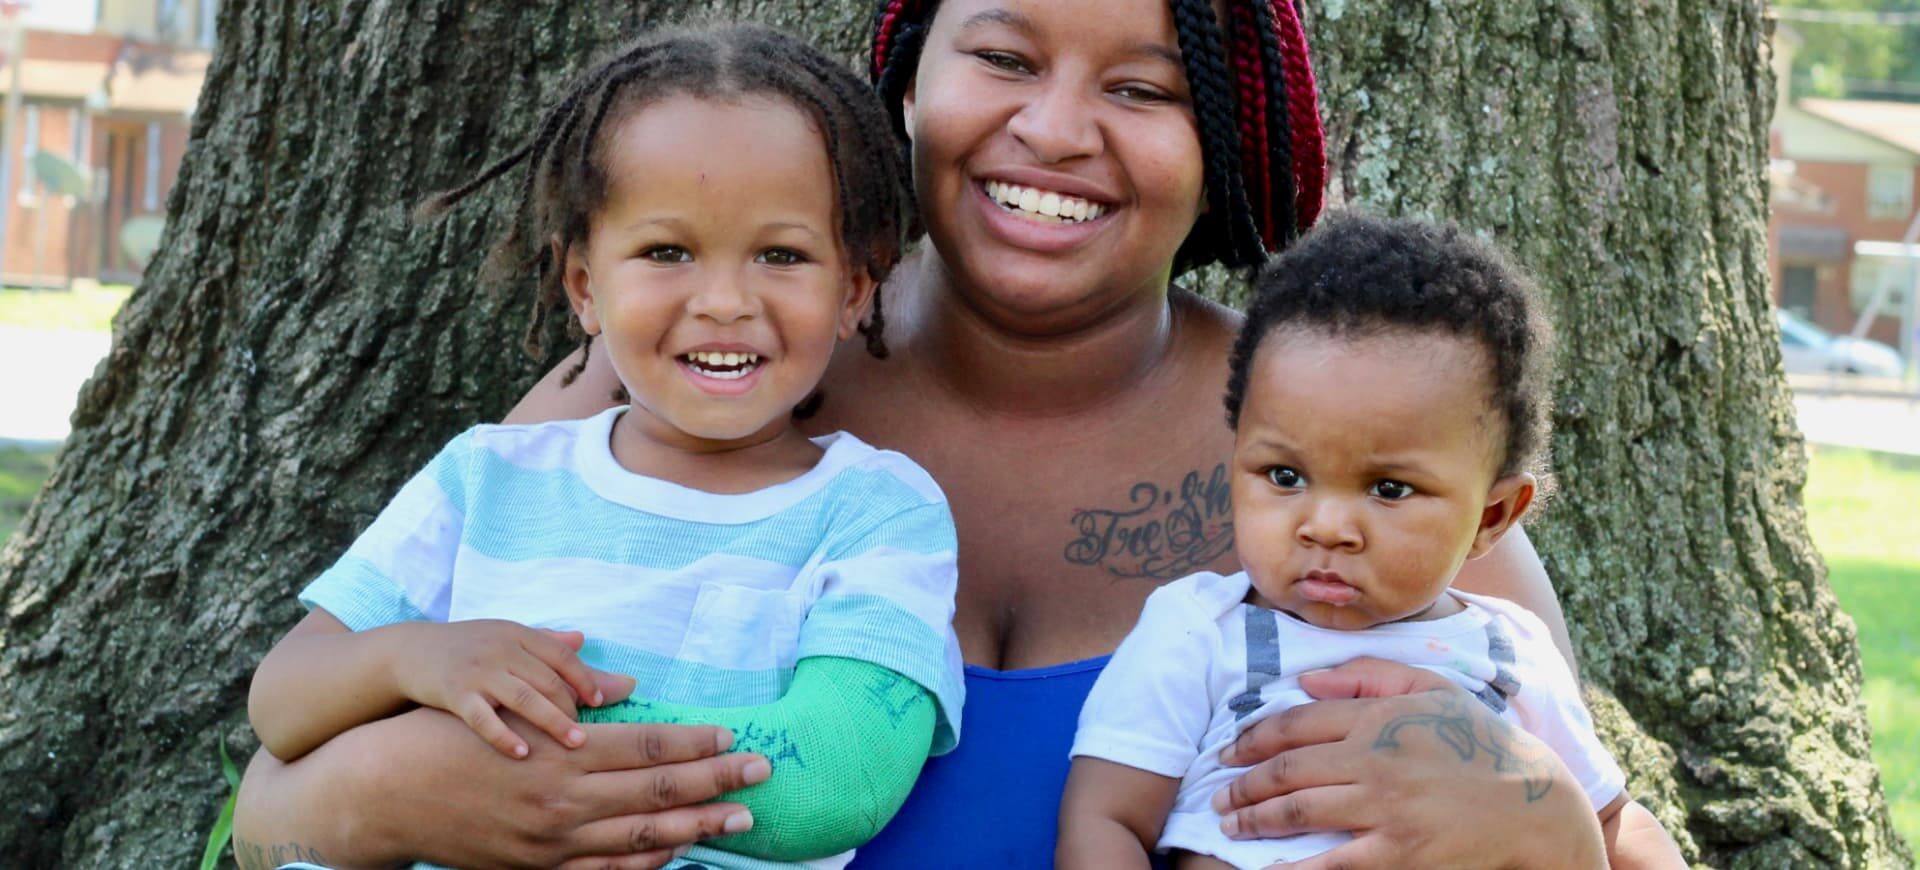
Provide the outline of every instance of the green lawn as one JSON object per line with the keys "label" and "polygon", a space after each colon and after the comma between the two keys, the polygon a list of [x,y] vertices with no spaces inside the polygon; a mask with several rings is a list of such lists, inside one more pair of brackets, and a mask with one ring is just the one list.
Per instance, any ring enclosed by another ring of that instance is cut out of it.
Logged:
{"label": "green lawn", "polygon": [[128,285],[98,285],[77,282],[72,290],[30,290],[15,288],[0,289],[0,325],[36,329],[108,332],[113,317],[133,290]]}
{"label": "green lawn", "polygon": [[0,447],[0,543],[4,543],[19,521],[50,469],[53,457],[52,451],[30,451],[15,447]]}
{"label": "green lawn", "polygon": [[1913,508],[1914,492],[1920,492],[1920,460],[1883,454],[1822,448],[1815,451],[1806,497],[1812,535],[1827,561],[1831,582],[1844,610],[1856,620],[1866,682],[1865,694],[1877,760],[1899,832],[1911,845],[1920,846],[1920,601],[1920,522]]}

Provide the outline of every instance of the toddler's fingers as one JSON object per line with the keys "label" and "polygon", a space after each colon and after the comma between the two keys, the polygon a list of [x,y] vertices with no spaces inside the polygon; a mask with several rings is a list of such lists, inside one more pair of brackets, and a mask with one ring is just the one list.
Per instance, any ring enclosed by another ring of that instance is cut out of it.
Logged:
{"label": "toddler's fingers", "polygon": [[579,648],[579,643],[567,644],[562,642],[560,635],[582,636],[577,632],[561,632],[543,631],[544,637],[537,641],[523,645],[526,651],[542,662],[564,682],[565,689],[583,706],[599,706],[605,703],[604,694],[593,678],[593,669],[580,660],[576,652]]}
{"label": "toddler's fingers", "polygon": [[593,674],[603,704],[616,703],[628,697],[636,687],[637,682],[634,678],[624,675],[595,669]]}
{"label": "toddler's fingers", "polygon": [[576,630],[539,629],[539,631],[554,639],[559,641],[570,649],[576,652],[581,649],[584,643],[584,633]]}
{"label": "toddler's fingers", "polygon": [[[501,688],[495,695],[502,706],[518,714],[566,747],[577,748],[585,742],[585,732],[574,719],[570,702],[563,708],[558,705],[565,701],[564,691],[560,700],[543,693],[531,683],[517,675],[503,675]],[[554,686],[558,687],[558,681],[554,680]]]}
{"label": "toddler's fingers", "polygon": [[524,758],[528,753],[528,747],[499,717],[492,704],[483,695],[473,694],[453,705],[452,712],[461,718],[480,737],[507,757],[517,759]]}

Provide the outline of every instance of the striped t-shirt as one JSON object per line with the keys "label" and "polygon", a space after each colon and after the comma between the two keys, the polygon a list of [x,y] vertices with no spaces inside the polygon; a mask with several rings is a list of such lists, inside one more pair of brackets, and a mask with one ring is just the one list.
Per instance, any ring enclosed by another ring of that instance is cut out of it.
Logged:
{"label": "striped t-shirt", "polygon": [[956,580],[954,528],[945,498],[926,472],[900,453],[874,449],[846,432],[813,439],[826,452],[815,467],[793,480],[745,494],[713,494],[628,472],[611,455],[610,432],[623,407],[583,420],[530,425],[481,425],[458,436],[406,485],[343,557],[299,594],[304,605],[324,608],[355,631],[403,621],[499,618],[537,627],[584,632],[584,662],[638,680],[633,697],[706,706],[758,706],[781,698],[800,658],[830,656],[863,660],[891,669],[926,688],[939,705],[932,753],[949,752],[958,739],[963,691],[962,662],[951,624]]}

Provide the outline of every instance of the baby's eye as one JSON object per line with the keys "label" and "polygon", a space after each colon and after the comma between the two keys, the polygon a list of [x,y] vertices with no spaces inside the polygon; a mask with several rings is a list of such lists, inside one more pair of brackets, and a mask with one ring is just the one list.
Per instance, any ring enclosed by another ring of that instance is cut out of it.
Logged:
{"label": "baby's eye", "polygon": [[1304,485],[1305,481],[1303,476],[1294,468],[1283,466],[1275,466],[1267,470],[1268,479],[1274,486],[1284,489],[1295,489]]}
{"label": "baby's eye", "polygon": [[673,245],[657,245],[648,248],[641,252],[641,258],[660,263],[683,263],[692,261],[691,252],[681,246]]}
{"label": "baby's eye", "polygon": [[1389,501],[1397,501],[1410,497],[1415,491],[1413,487],[1402,482],[1388,479],[1378,481],[1371,487],[1370,494],[1374,497]]}
{"label": "baby's eye", "polygon": [[779,267],[797,266],[810,261],[806,255],[790,248],[771,248],[761,252],[755,260],[761,264]]}

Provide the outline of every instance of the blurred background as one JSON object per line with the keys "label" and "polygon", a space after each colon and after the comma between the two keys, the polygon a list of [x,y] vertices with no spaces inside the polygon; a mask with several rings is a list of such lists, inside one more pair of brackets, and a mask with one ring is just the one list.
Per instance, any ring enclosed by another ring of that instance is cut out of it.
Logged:
{"label": "blurred background", "polygon": [[[1808,517],[1839,599],[1858,625],[1875,752],[1898,827],[1910,843],[1920,844],[1920,594],[1920,398],[1920,70],[1920,0],[1797,0],[1773,8],[1777,100],[1771,134],[1769,244],[1783,362],[1809,449]],[[111,319],[136,285],[160,238],[165,210],[217,34],[218,0],[0,0],[0,371],[0,542],[9,536],[52,466],[78,389],[109,349]]]}

